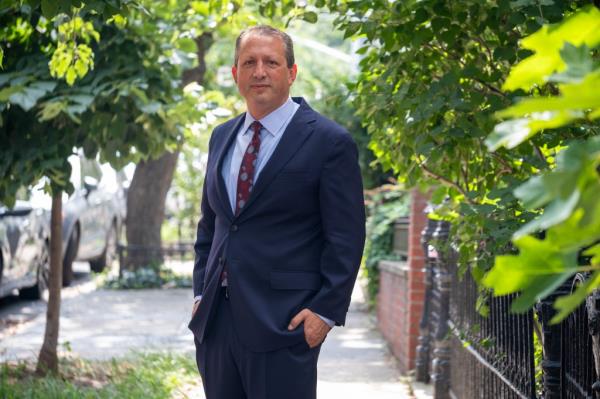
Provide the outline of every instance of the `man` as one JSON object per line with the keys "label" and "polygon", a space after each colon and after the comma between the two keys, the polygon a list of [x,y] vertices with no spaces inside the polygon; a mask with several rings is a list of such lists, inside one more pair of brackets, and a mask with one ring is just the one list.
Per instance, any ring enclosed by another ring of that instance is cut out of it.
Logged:
{"label": "man", "polygon": [[297,73],[291,40],[287,34],[267,26],[256,26],[242,32],[236,42],[235,58],[232,75],[247,106],[247,112],[217,127],[212,134],[209,145],[209,155],[201,205],[202,217],[198,224],[193,282],[195,302],[189,326],[195,337],[197,362],[208,399],[310,399],[316,397],[316,365],[321,343],[332,326],[344,324],[364,245],[364,206],[356,146],[349,135],[343,128],[312,110],[302,98],[289,98],[289,91]]}

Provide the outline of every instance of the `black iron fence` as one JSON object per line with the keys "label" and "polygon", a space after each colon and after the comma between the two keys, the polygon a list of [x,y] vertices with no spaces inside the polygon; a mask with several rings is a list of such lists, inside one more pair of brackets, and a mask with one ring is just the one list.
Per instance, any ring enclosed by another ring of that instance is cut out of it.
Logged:
{"label": "black iron fence", "polygon": [[[570,399],[573,398],[596,398],[594,391],[594,385],[596,382],[596,373],[594,369],[594,356],[592,336],[588,331],[588,327],[590,322],[588,315],[588,308],[587,304],[582,304],[577,310],[570,315],[561,325],[562,338],[561,347],[565,348],[562,352],[561,361],[563,365],[561,378],[564,382],[561,397]],[[573,282],[573,288],[582,283],[589,277],[585,275],[577,275]],[[591,296],[589,300],[596,301],[595,297]],[[583,332],[588,332],[585,336],[579,336]],[[598,332],[594,333],[597,337]]]}
{"label": "black iron fence", "polygon": [[512,297],[486,298],[487,315],[483,316],[477,305],[480,294],[468,271],[462,274],[458,272],[454,255],[449,244],[449,223],[430,220],[422,235],[422,242],[427,259],[426,264],[426,292],[416,364],[416,379],[423,382],[432,382],[435,399],[456,398],[462,399],[481,398],[518,398],[571,399],[588,398],[600,399],[600,383],[596,366],[600,358],[600,293],[591,294],[583,305],[560,324],[549,324],[555,313],[552,304],[555,297],[571,292],[588,277],[581,274],[561,287],[551,296],[537,305],[535,310],[524,314],[514,314],[509,311]]}

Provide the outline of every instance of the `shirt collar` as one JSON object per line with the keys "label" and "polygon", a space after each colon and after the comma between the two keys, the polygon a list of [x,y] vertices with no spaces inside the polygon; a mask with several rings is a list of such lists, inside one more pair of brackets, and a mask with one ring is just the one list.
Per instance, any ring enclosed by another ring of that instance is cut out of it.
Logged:
{"label": "shirt collar", "polygon": [[[284,124],[294,113],[294,103],[291,98],[288,98],[286,102],[278,108],[266,116],[259,120],[263,127],[270,135],[275,136],[282,134],[281,129]],[[242,134],[247,134],[250,126],[255,120],[247,111],[242,129]]]}

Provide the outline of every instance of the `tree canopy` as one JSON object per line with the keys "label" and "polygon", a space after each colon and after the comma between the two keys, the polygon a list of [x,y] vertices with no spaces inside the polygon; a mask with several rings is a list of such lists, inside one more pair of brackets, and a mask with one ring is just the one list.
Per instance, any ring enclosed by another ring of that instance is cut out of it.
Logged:
{"label": "tree canopy", "polygon": [[[598,177],[595,138],[600,131],[597,121],[597,76],[593,69],[599,53],[589,50],[597,45],[597,10],[586,1],[536,0],[511,0],[449,2],[434,0],[400,2],[318,0],[308,4],[317,12],[327,11],[337,15],[336,26],[362,43],[359,75],[350,87],[358,113],[371,137],[370,146],[382,166],[392,171],[406,187],[418,186],[432,191],[431,201],[442,205],[436,212],[437,216],[453,222],[454,247],[458,250],[461,270],[468,270],[480,284],[499,254],[519,251],[519,255],[499,258],[485,282],[497,293],[522,292],[521,298],[514,303],[513,310],[524,310],[581,267],[581,251],[599,237],[593,203],[585,204],[584,186],[594,190]],[[521,277],[518,283],[505,278],[500,267],[509,264]],[[536,263],[539,278],[530,280]],[[558,234],[553,233],[551,226],[564,229]],[[576,14],[577,10],[587,6],[588,11]],[[479,309],[486,311],[483,300]],[[569,253],[569,263],[562,256]]]}

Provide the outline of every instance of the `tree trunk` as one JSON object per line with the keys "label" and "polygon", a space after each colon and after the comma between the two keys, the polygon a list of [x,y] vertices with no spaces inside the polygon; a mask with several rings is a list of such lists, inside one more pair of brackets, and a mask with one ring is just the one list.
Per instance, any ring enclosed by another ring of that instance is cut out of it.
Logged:
{"label": "tree trunk", "polygon": [[[137,166],[128,193],[127,206],[126,234],[128,247],[124,265],[122,265],[125,269],[134,270],[140,267],[159,264],[163,261],[160,253],[161,243],[161,226],[164,218],[166,197],[172,181],[179,153],[177,150],[173,153],[166,153],[157,159],[140,162]],[[195,38],[197,48],[198,66],[183,72],[182,83],[186,85],[194,81],[203,85],[206,69],[205,56],[210,46],[213,42],[211,33],[205,33]]]}
{"label": "tree trunk", "polygon": [[201,85],[203,85],[206,71],[205,57],[210,47],[214,41],[211,32],[205,32],[201,35],[196,37],[195,41],[197,49],[197,54],[198,66],[190,69],[183,72],[182,77],[182,82],[184,86],[192,82],[196,82]]}
{"label": "tree trunk", "polygon": [[58,373],[58,362],[57,349],[59,330],[62,278],[62,191],[55,192],[52,197],[51,220],[50,253],[49,294],[47,308],[46,323],[44,339],[39,355],[36,371],[39,375],[44,375],[49,372]]}
{"label": "tree trunk", "polygon": [[125,263],[125,267],[131,271],[141,267],[150,266],[154,263],[162,261],[160,253],[161,241],[161,227],[164,217],[166,196],[171,184],[179,152],[166,153],[157,159],[138,163],[127,195],[127,210],[126,233],[128,249]]}

